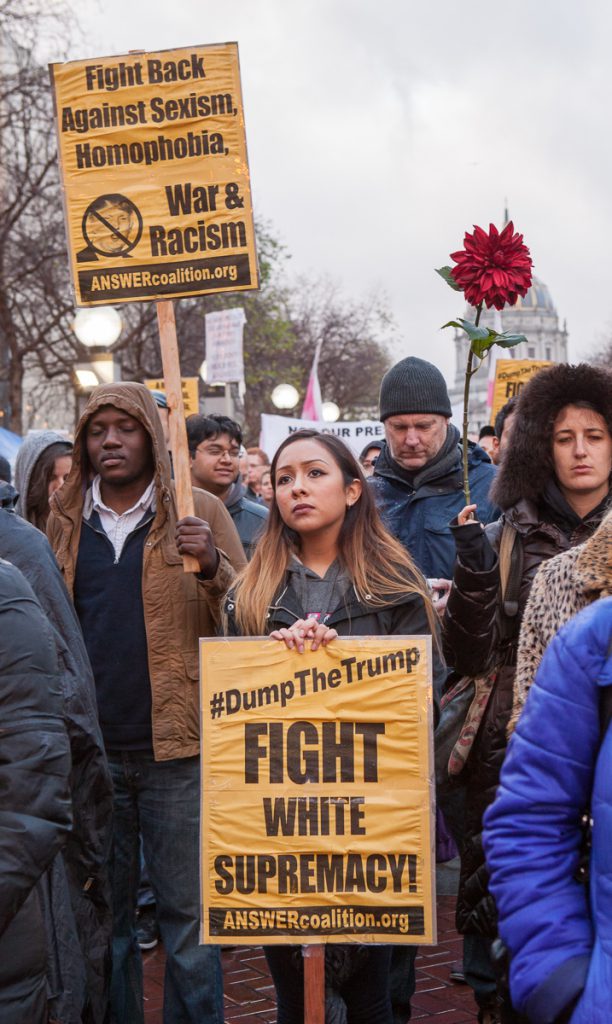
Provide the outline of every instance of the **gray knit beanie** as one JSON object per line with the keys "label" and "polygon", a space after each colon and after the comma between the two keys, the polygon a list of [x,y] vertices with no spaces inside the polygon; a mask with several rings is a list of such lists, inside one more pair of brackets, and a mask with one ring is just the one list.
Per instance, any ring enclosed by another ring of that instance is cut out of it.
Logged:
{"label": "gray knit beanie", "polygon": [[400,361],[387,372],[383,378],[380,391],[380,421],[394,415],[422,413],[437,414],[447,417],[453,416],[446,384],[442,373],[431,363],[416,357],[407,357]]}

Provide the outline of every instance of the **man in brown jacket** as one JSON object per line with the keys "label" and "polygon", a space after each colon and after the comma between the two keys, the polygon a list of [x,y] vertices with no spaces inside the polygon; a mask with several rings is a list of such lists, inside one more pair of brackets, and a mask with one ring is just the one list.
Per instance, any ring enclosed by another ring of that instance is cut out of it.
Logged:
{"label": "man in brown jacket", "polygon": [[[199,946],[199,774],[198,637],[213,635],[219,618],[221,600],[244,557],[238,536],[222,501],[194,488],[195,516],[178,520],[170,464],[154,400],[143,384],[121,383],[98,387],[92,394],[76,431],[73,468],[63,488],[53,496],[48,533],[78,614],[95,676],[99,715],[114,786],[113,905],[114,911],[112,1009],[116,1024],[143,1024],[142,968],[135,930],[135,910],[139,871],[139,829],[157,906],[160,929],[167,956],[164,996],[165,1024],[223,1024],[222,980],[218,947]],[[195,575],[183,572],[182,555],[195,555],[201,570]]]}

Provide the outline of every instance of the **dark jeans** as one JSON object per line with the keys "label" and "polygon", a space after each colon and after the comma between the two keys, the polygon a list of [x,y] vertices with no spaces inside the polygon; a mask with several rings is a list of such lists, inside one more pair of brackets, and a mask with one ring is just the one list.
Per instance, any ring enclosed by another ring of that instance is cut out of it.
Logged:
{"label": "dark jeans", "polygon": [[200,884],[199,879],[199,763],[198,757],[155,762],[152,755],[137,752],[109,753],[109,762],[114,788],[114,833],[112,870],[114,925],[113,937],[112,1020],[118,1024],[144,1024],[142,963],[135,930],[135,913],[140,872],[139,831],[142,835],[144,853],[157,906],[158,922],[167,957],[164,984],[164,1024],[223,1024],[223,987],[219,947],[199,945]]}
{"label": "dark jeans", "polygon": [[487,1009],[495,999],[497,988],[497,983],[490,956],[491,940],[477,934],[469,933],[464,935],[463,940],[464,955],[463,964],[466,983],[473,989],[475,999],[479,1007]]}
{"label": "dark jeans", "polygon": [[[347,1024],[392,1024],[389,986],[390,946],[360,947],[358,969],[343,982],[334,987],[346,1004]],[[271,946],[264,949],[275,986],[277,998],[277,1024],[304,1024],[304,978],[301,948],[293,946]],[[326,982],[329,977],[326,964]]]}
{"label": "dark jeans", "polygon": [[411,1019],[411,1001],[416,986],[415,961],[419,948],[415,946],[399,945],[392,948],[390,975],[390,990],[394,1024],[405,1024]]}
{"label": "dark jeans", "polygon": [[137,897],[137,905],[139,910],[151,908],[155,909],[155,898],[150,883],[148,869],[144,857],[142,840],[141,836],[140,843],[140,879]]}
{"label": "dark jeans", "polygon": [[[471,933],[463,935],[463,966],[466,983],[472,988],[477,1005],[481,1008],[489,1008],[496,1000],[497,982],[490,956],[491,940],[478,934]],[[465,809],[466,793],[464,784],[456,783],[441,794],[439,800],[446,822],[461,853],[464,841],[465,823]]]}

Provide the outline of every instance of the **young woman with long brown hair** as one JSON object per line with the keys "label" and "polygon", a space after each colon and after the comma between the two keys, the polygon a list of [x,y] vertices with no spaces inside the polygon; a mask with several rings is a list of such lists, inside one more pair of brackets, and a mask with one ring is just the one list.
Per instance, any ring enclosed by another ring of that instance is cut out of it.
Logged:
{"label": "young woman with long brown hair", "polygon": [[[230,635],[255,636],[267,634],[301,653],[308,643],[312,649],[331,643],[339,635],[436,635],[437,621],[425,582],[404,548],[384,529],[359,464],[348,448],[335,436],[302,429],[286,439],[276,453],[271,468],[274,497],[267,522],[250,563],[239,577],[226,603],[226,632]],[[332,945],[326,952],[326,988],[334,993],[326,1013],[328,1024],[335,1019],[339,996],[346,1002],[347,1024],[392,1024],[389,984],[390,946]],[[278,1024],[300,1024],[303,1020],[303,978],[300,946],[274,946],[265,950],[277,992]],[[434,686],[441,685],[445,672],[434,641]]]}
{"label": "young woman with long brown hair", "polygon": [[17,453],[15,468],[15,487],[19,495],[16,506],[17,513],[45,533],[49,513],[49,501],[51,494],[62,486],[71,469],[73,444],[56,431],[40,431],[25,438]]}

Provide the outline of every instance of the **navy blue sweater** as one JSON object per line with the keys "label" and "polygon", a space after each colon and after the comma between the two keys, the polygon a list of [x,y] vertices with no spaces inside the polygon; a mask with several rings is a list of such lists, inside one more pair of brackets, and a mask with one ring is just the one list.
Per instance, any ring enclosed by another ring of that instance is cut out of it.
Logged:
{"label": "navy blue sweater", "polygon": [[102,529],[98,515],[95,511],[90,520],[83,522],[75,575],[74,600],[94,674],[100,722],[106,748],[112,750],[152,750],[151,687],[148,665],[148,651],[142,592],[142,573],[144,545],[153,516],[148,512],[139,525],[128,537],[117,562],[112,543]]}

